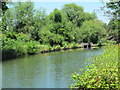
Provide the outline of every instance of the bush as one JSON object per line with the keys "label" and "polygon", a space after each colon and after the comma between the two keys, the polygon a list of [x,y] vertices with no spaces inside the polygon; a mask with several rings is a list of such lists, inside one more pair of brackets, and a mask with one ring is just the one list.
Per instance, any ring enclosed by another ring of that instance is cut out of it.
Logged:
{"label": "bush", "polygon": [[116,44],[116,41],[109,41],[108,39],[107,43],[110,44]]}
{"label": "bush", "polygon": [[26,42],[30,41],[30,35],[29,35],[22,33],[18,33],[17,35],[16,33],[17,39],[17,40],[21,41]]}
{"label": "bush", "polygon": [[[4,34],[3,33],[2,45],[2,49],[4,56],[3,54],[3,59],[6,54],[8,57],[9,58],[14,57],[12,56],[17,57],[22,56],[28,53],[29,54],[34,54],[39,52],[40,50],[40,46],[39,42],[30,40],[30,36],[22,33],[16,34],[17,38],[16,39],[6,38],[8,37]],[[10,56],[12,57],[9,57]]]}
{"label": "bush", "polygon": [[35,41],[31,41],[26,43],[27,47],[27,53],[30,54],[35,54],[40,52],[40,46],[39,42]]}
{"label": "bush", "polygon": [[45,45],[40,45],[40,51],[42,52],[43,51],[47,51],[51,49],[51,46]]}
{"label": "bush", "polygon": [[101,43],[106,43],[107,41],[107,39],[106,38],[102,38],[98,41],[101,41]]}
{"label": "bush", "polygon": [[27,47],[24,43],[23,45],[23,42],[20,42],[13,39],[8,38],[4,38],[6,39],[3,39],[2,47],[2,51],[3,57],[2,55],[3,59],[5,58],[6,59],[16,57],[22,56],[26,54],[27,52]]}
{"label": "bush", "polygon": [[63,43],[62,41],[62,46],[65,48],[67,48],[68,42],[64,41]]}
{"label": "bush", "polygon": [[60,50],[60,45],[56,45],[55,47],[54,45],[54,50]]}
{"label": "bush", "polygon": [[79,45],[75,44],[71,47],[74,49],[79,47]]}
{"label": "bush", "polygon": [[98,57],[93,58],[94,62],[93,60],[92,65],[89,66],[89,70],[88,68],[82,75],[77,74],[73,74],[72,76],[73,80],[76,80],[76,84],[74,84],[70,87],[86,88],[107,88],[111,89],[118,88],[119,81],[118,78],[118,47],[114,45],[110,46],[108,46],[105,52],[103,53],[105,54],[103,54]]}

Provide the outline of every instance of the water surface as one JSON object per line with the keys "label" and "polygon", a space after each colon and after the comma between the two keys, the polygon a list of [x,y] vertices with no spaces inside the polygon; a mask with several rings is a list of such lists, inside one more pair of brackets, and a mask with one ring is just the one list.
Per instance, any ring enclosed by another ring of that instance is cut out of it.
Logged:
{"label": "water surface", "polygon": [[71,79],[71,74],[75,72],[80,72],[79,69],[85,68],[87,61],[87,59],[91,58],[100,54],[103,53],[102,49],[88,50],[90,49],[82,50],[76,49],[78,50],[71,50],[56,52],[49,53],[43,54],[34,55],[23,57],[25,58],[21,58],[5,61],[2,64],[2,79],[3,79],[2,83],[2,87],[5,88],[66,88],[72,84],[73,83],[74,83]]}

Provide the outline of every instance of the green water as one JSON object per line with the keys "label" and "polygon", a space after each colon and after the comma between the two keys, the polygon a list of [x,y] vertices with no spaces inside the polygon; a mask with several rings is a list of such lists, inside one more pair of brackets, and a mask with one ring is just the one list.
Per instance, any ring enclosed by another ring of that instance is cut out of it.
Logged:
{"label": "green water", "polygon": [[71,79],[71,74],[75,72],[79,72],[79,69],[84,68],[85,68],[87,62],[86,60],[93,57],[103,53],[102,49],[95,50],[91,50],[88,49],[84,50],[71,50],[56,52],[44,54],[33,55],[24,57],[24,58],[15,59],[7,61],[4,61],[2,64],[2,87],[5,88],[66,88],[73,83],[74,83]]}

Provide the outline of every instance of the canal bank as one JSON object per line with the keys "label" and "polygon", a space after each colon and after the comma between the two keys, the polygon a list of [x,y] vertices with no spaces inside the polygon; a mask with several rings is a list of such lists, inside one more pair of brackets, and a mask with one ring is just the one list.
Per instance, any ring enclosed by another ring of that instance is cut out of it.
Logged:
{"label": "canal bank", "polygon": [[80,49],[78,48],[85,49],[86,48],[91,49],[98,48],[102,46],[106,46],[107,44],[108,43],[97,44],[93,44],[89,45],[88,43],[80,43],[82,44],[77,44],[72,46],[60,47],[54,48],[53,46],[53,49],[43,50],[39,53],[47,53],[59,51],[63,50],[76,49]]}
{"label": "canal bank", "polygon": [[37,53],[27,53],[29,54],[25,53],[21,55],[17,54],[19,53],[15,51],[17,50],[11,49],[2,51],[2,61],[13,59],[17,58],[21,58],[22,56],[22,58],[27,55],[33,55],[41,53],[46,53],[55,52],[63,50],[77,49],[82,48],[80,49],[88,48],[89,49],[94,48],[98,48],[102,46],[106,46],[107,44],[108,43],[97,44],[93,44],[89,47],[88,45],[90,44],[86,43],[88,44],[84,43],[80,43],[82,44],[77,44],[71,45],[73,44],[67,45],[66,45],[63,47],[61,47],[58,45],[51,47],[52,46],[42,45],[40,46],[40,50],[39,48]]}

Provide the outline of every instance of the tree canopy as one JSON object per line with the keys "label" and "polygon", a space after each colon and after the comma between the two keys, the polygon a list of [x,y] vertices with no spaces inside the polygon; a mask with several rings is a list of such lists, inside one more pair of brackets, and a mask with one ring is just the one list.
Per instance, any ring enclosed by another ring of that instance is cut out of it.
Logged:
{"label": "tree canopy", "polygon": [[[61,10],[55,9],[48,15],[46,13],[45,9],[41,8],[40,9],[36,9],[34,8],[34,4],[31,2],[14,2],[11,7],[7,9],[2,17],[6,19],[1,23],[7,28],[2,28],[4,39],[1,41],[3,41],[3,45],[2,46],[3,50],[9,50],[14,49],[18,54],[18,52],[21,53],[23,52],[32,53],[38,52],[37,48],[43,45],[51,47],[58,46],[62,47],[66,47],[66,45],[77,44],[77,43],[88,42],[99,43],[99,41],[106,42],[107,40],[107,34],[106,36],[107,29],[102,21],[98,20],[96,15],[95,12],[91,13],[85,12],[83,7],[77,5],[73,3],[64,5]],[[13,47],[9,47],[9,45],[15,46],[13,45],[18,42],[18,46]],[[21,48],[22,48],[22,46],[24,50],[22,51],[18,49]],[[26,51],[24,51],[25,49],[26,47]],[[33,51],[29,50],[32,49]]]}
{"label": "tree canopy", "polygon": [[110,14],[111,19],[108,25],[109,39],[110,40],[114,40],[118,42],[119,44],[120,40],[120,30],[119,26],[120,18],[120,1],[114,0],[116,1],[110,0],[110,2],[106,3],[106,6],[109,10],[110,8],[110,13],[107,14]]}

